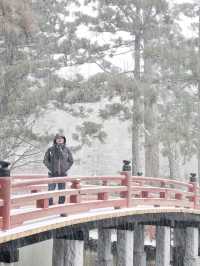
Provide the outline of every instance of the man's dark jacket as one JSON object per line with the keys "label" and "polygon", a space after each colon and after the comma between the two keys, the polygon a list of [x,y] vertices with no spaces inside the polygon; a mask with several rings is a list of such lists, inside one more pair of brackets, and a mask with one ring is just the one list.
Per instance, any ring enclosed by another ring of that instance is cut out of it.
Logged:
{"label": "man's dark jacket", "polygon": [[56,138],[54,139],[54,143],[52,147],[48,148],[48,149],[45,154],[43,162],[48,169],[49,171],[50,176],[62,176],[66,175],[68,170],[69,170],[73,163],[73,157],[71,152],[65,143],[66,143],[66,138],[63,136],[62,136],[64,140],[64,144],[56,144]]}

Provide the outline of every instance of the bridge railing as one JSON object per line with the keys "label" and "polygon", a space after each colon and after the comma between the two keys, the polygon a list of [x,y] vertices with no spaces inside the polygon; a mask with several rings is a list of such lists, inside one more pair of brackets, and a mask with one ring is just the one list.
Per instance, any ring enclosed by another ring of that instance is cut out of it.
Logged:
{"label": "bridge railing", "polygon": [[136,176],[132,178],[132,184],[131,188],[132,194],[132,205],[143,205],[166,206],[176,207],[195,208],[199,208],[199,203],[197,195],[199,194],[198,190],[197,183],[189,182],[190,183],[182,182],[177,180],[157,178]]}
{"label": "bridge railing", "polygon": [[[121,208],[127,206],[127,199],[121,197],[120,193],[127,191],[127,186],[121,185],[126,176],[114,176],[90,177],[80,177],[76,178],[68,177],[61,177],[49,178],[46,176],[42,176],[35,178],[31,176],[22,176],[22,178],[18,177],[8,177],[0,179],[2,182],[7,181],[11,182],[7,185],[10,191],[6,190],[4,194],[0,193],[2,200],[2,209],[8,211],[7,217],[2,211],[1,217],[2,223],[0,224],[0,228],[6,229],[15,227],[27,221],[40,218],[47,216],[65,213],[69,214],[87,211],[92,209],[108,207]],[[48,191],[48,185],[53,183],[66,183],[66,189],[58,190]],[[59,196],[65,196],[66,200],[65,204],[55,204],[49,207],[49,198],[54,198],[56,201]],[[0,189],[3,192],[3,185]]]}
{"label": "bridge railing", "polygon": [[[94,209],[110,207],[116,208],[122,208],[151,205],[152,206],[163,206],[180,207],[198,209],[200,208],[200,189],[196,182],[181,182],[176,180],[138,176],[132,176],[127,172],[121,172],[120,176],[103,176],[93,177],[89,176],[77,177],[61,177],[49,178],[45,175],[35,176],[20,176],[0,178],[0,229],[4,230],[18,226],[28,221],[44,217],[62,214],[63,213],[67,214],[80,213]],[[47,186],[53,183],[66,183],[66,189],[49,191]],[[65,204],[57,204],[58,196],[66,196]],[[54,198],[54,205],[49,206],[49,198]]]}

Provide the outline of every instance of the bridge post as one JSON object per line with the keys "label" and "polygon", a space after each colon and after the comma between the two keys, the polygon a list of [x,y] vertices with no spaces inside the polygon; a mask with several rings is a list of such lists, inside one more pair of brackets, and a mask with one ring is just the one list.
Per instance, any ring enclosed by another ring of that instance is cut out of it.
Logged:
{"label": "bridge post", "polygon": [[84,241],[78,240],[65,240],[65,245],[64,262],[64,266],[70,266],[68,265],[79,266],[83,266],[83,261],[84,245]]}
{"label": "bridge post", "polygon": [[54,238],[53,241],[53,247],[52,262],[52,266],[67,266],[71,265],[76,266],[83,266],[83,262],[84,262],[83,258],[84,246],[83,234],[81,234],[77,233],[77,235],[73,234],[72,236],[60,238]]}
{"label": "bridge post", "polygon": [[170,227],[160,226],[156,226],[156,266],[169,266],[170,264]]}
{"label": "bridge post", "polygon": [[[110,195],[106,192],[101,192],[97,194],[98,200],[108,200],[109,196]],[[108,184],[107,180],[104,180],[102,183],[103,186],[107,186]]]}
{"label": "bridge post", "polygon": [[64,260],[65,244],[64,239],[60,239],[54,238],[53,240],[53,244],[52,261],[52,266],[64,266]]}
{"label": "bridge post", "polygon": [[184,266],[188,266],[188,265],[192,266],[196,266],[199,265],[200,259],[199,261],[198,252],[198,243],[199,239],[198,232],[198,228],[191,227],[187,227],[186,230],[186,244],[184,260]]}
{"label": "bridge post", "polygon": [[139,224],[134,226],[134,242],[133,259],[133,266],[146,266],[146,254],[144,250],[144,225],[141,225]]}
{"label": "bridge post", "polygon": [[112,260],[111,247],[111,229],[98,228],[98,238],[97,253],[97,257],[96,266],[112,266],[113,264]]}
{"label": "bridge post", "polygon": [[125,177],[125,179],[123,179],[121,185],[126,186],[127,186],[127,192],[122,192],[120,193],[121,197],[126,198],[127,200],[127,207],[131,207],[132,205],[132,199],[131,182],[131,170],[130,161],[124,160],[123,159],[123,163],[121,175],[124,175]]}
{"label": "bridge post", "polygon": [[127,230],[117,230],[117,266],[133,266],[133,231]]}
{"label": "bridge post", "polygon": [[198,186],[196,176],[192,175],[190,178],[190,183],[192,186],[193,187],[189,188],[189,192],[193,192],[193,196],[192,196],[191,200],[193,203],[193,207],[195,210],[198,206],[196,205],[198,205],[197,194],[198,196],[197,189],[198,191],[197,186]]}
{"label": "bridge post", "polygon": [[[70,203],[80,203],[80,198],[81,200],[80,196],[81,195],[70,195]],[[74,189],[80,189],[81,185],[80,187],[80,179],[76,179],[78,180],[72,180],[71,188]]]}
{"label": "bridge post", "polygon": [[2,198],[4,202],[4,206],[0,207],[0,214],[3,218],[3,230],[6,230],[10,228],[11,224],[10,214],[11,206],[11,177],[4,177],[0,179],[1,188],[0,191],[0,198]]}
{"label": "bridge post", "polygon": [[174,247],[173,262],[173,266],[183,266],[183,260],[185,252],[185,245],[186,237],[185,228],[179,228],[175,227],[174,229],[173,236]]}

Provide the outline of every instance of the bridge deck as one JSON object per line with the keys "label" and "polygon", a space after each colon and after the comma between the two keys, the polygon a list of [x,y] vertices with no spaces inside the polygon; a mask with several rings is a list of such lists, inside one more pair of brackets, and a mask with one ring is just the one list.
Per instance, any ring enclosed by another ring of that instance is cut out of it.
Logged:
{"label": "bridge deck", "polygon": [[[86,232],[90,229],[101,227],[134,229],[135,223],[162,225],[174,227],[194,225],[200,227],[200,188],[197,183],[192,180],[189,182],[183,182],[176,180],[150,177],[132,176],[127,172],[121,172],[119,176],[79,177],[60,177],[50,178],[43,176],[23,176],[0,178],[0,230],[0,246],[10,245],[14,243],[15,247],[30,244],[30,238],[36,242],[54,237],[68,237],[70,232]],[[61,183],[66,183],[66,188],[61,190],[47,191],[48,184]],[[58,197],[65,196],[65,204],[58,204]],[[54,198],[54,204],[49,206],[49,198]],[[69,215],[66,217],[60,217],[64,213]]]}
{"label": "bridge deck", "polygon": [[[125,208],[116,210],[112,208],[108,208],[92,210],[88,212],[70,215],[66,217],[61,217],[57,215],[51,216],[50,217],[29,222],[15,228],[0,232],[0,244],[12,241],[23,239],[32,236],[36,235],[41,237],[41,233],[48,234],[56,230],[65,228],[66,231],[71,229],[75,226],[80,226],[78,227],[84,226],[94,228],[99,224],[106,227],[111,227],[116,228],[125,224],[132,224],[132,225],[136,222],[140,222],[148,224],[163,224],[167,223],[171,226],[175,226],[175,223],[185,223],[189,225],[192,224],[200,224],[200,210],[189,209],[185,208],[162,207],[140,206],[132,208]],[[50,238],[51,236],[47,236]]]}

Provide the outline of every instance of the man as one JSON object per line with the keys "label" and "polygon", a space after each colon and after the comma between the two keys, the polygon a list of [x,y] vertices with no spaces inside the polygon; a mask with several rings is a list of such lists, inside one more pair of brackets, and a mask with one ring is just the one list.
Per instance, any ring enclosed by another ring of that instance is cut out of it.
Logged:
{"label": "man", "polygon": [[[66,140],[65,136],[64,136],[57,134],[54,139],[53,144],[46,152],[44,158],[43,162],[48,169],[49,171],[49,177],[60,177],[67,176],[67,172],[71,167],[73,163],[73,159],[72,154],[68,147],[66,145]],[[55,190],[56,186],[56,182],[48,185],[48,190]],[[58,190],[65,189],[65,183],[58,183]],[[65,202],[65,196],[60,196],[59,199],[59,204],[61,204]],[[53,205],[53,198],[49,198],[49,205]]]}

